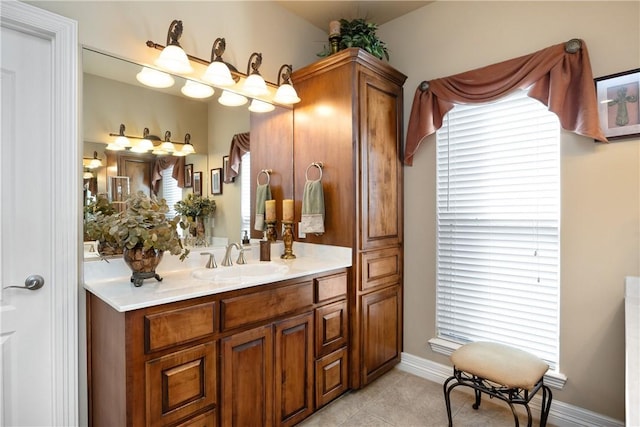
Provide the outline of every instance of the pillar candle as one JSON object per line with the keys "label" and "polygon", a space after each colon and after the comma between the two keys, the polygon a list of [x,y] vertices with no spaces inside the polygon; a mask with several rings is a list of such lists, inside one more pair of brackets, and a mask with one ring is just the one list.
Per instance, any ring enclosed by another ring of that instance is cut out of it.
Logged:
{"label": "pillar candle", "polygon": [[288,221],[292,222],[294,218],[294,201],[291,199],[284,199],[283,202],[283,221]]}
{"label": "pillar candle", "polygon": [[335,21],[330,21],[329,28],[329,34],[330,36],[335,35],[340,35],[341,31],[341,25],[339,21],[333,20]]}
{"label": "pillar candle", "polygon": [[266,200],[265,203],[265,221],[276,221],[275,200]]}

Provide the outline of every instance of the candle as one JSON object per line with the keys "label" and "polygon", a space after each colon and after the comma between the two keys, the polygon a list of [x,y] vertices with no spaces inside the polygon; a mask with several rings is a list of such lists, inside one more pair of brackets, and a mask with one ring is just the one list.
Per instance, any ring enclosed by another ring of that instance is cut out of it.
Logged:
{"label": "candle", "polygon": [[276,221],[275,202],[275,200],[266,200],[265,203],[265,220],[269,222]]}
{"label": "candle", "polygon": [[336,35],[340,35],[341,31],[341,25],[339,21],[333,20],[335,21],[330,21],[329,28],[329,36]]}
{"label": "candle", "polygon": [[287,221],[292,222],[294,218],[294,201],[291,199],[284,199],[283,202],[283,221]]}

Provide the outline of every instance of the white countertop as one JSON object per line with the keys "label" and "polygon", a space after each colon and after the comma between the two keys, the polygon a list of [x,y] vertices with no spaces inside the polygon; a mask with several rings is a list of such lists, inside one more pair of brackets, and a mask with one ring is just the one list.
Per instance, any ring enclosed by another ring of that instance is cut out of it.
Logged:
{"label": "white countertop", "polygon": [[[202,270],[209,257],[201,255],[201,252],[213,252],[218,265],[217,270],[231,268],[220,266],[224,255],[224,247],[208,248],[192,248],[188,258],[182,263],[178,257],[165,254],[156,271],[163,279],[160,283],[153,278],[145,280],[141,287],[135,287],[130,281],[131,271],[121,257],[109,259],[108,262],[101,260],[84,260],[84,288],[104,301],[118,311],[122,312],[239,289],[320,273],[352,266],[352,248],[294,242],[293,249],[296,259],[283,261],[279,256],[284,252],[282,241],[271,244],[271,264],[287,265],[288,269],[283,275],[262,277],[257,276],[240,281],[228,281],[218,282],[196,279],[191,275],[194,270]],[[259,259],[259,245],[254,243],[245,253],[248,266],[263,263]],[[234,248],[230,254],[235,265],[238,251]]]}

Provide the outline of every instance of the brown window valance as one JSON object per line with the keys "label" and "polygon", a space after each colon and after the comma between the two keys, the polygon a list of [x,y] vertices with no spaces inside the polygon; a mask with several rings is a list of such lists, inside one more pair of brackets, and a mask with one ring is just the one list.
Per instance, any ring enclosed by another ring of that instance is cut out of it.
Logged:
{"label": "brown window valance", "polygon": [[230,158],[227,166],[227,170],[224,170],[224,182],[227,183],[232,182],[233,178],[237,177],[240,169],[240,165],[242,161],[242,157],[245,153],[250,151],[250,132],[243,132],[245,133],[240,133],[233,136],[230,147]]}
{"label": "brown window valance", "polygon": [[184,188],[185,170],[185,157],[180,157],[169,156],[165,157],[157,157],[153,167],[152,184],[152,189],[155,195],[158,193],[160,185],[160,180],[162,179],[163,171],[172,165],[174,166],[173,170],[172,177],[177,180],[177,184],[179,188]]}
{"label": "brown window valance", "polygon": [[559,117],[560,123],[564,129],[603,142],[608,142],[599,125],[596,94],[588,52],[585,42],[576,38],[564,43],[558,44],[528,55],[448,77],[422,82],[416,90],[408,125],[404,159],[405,165],[412,165],[414,156],[422,140],[433,133],[442,126],[443,116],[457,104],[479,103],[492,101],[501,98],[516,89],[528,89],[528,96],[540,101]]}

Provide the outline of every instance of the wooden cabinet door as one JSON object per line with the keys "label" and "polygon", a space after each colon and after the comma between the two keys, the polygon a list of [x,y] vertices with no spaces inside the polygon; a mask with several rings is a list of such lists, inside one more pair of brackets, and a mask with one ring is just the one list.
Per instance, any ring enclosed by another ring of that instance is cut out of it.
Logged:
{"label": "wooden cabinet door", "polygon": [[399,362],[402,348],[401,287],[397,285],[361,296],[361,320],[363,339],[363,368],[361,374],[362,384],[366,385],[390,369],[394,365]]}
{"label": "wooden cabinet door", "polygon": [[321,358],[316,361],[316,409],[320,408],[339,396],[348,389],[348,360],[347,348],[343,347]]}
{"label": "wooden cabinet door", "polygon": [[403,217],[402,212],[403,196],[402,192],[403,172],[400,155],[402,137],[401,132],[403,104],[402,87],[367,70],[361,69],[359,76],[359,101],[360,165],[361,173],[359,186],[361,190],[360,197],[361,223],[360,249],[365,250],[398,245],[402,242]]}
{"label": "wooden cabinet door", "polygon": [[222,340],[221,426],[273,426],[273,328],[269,325],[233,335]]}
{"label": "wooden cabinet door", "polygon": [[275,404],[276,424],[282,426],[292,426],[313,413],[313,313],[307,313],[275,324]]}

